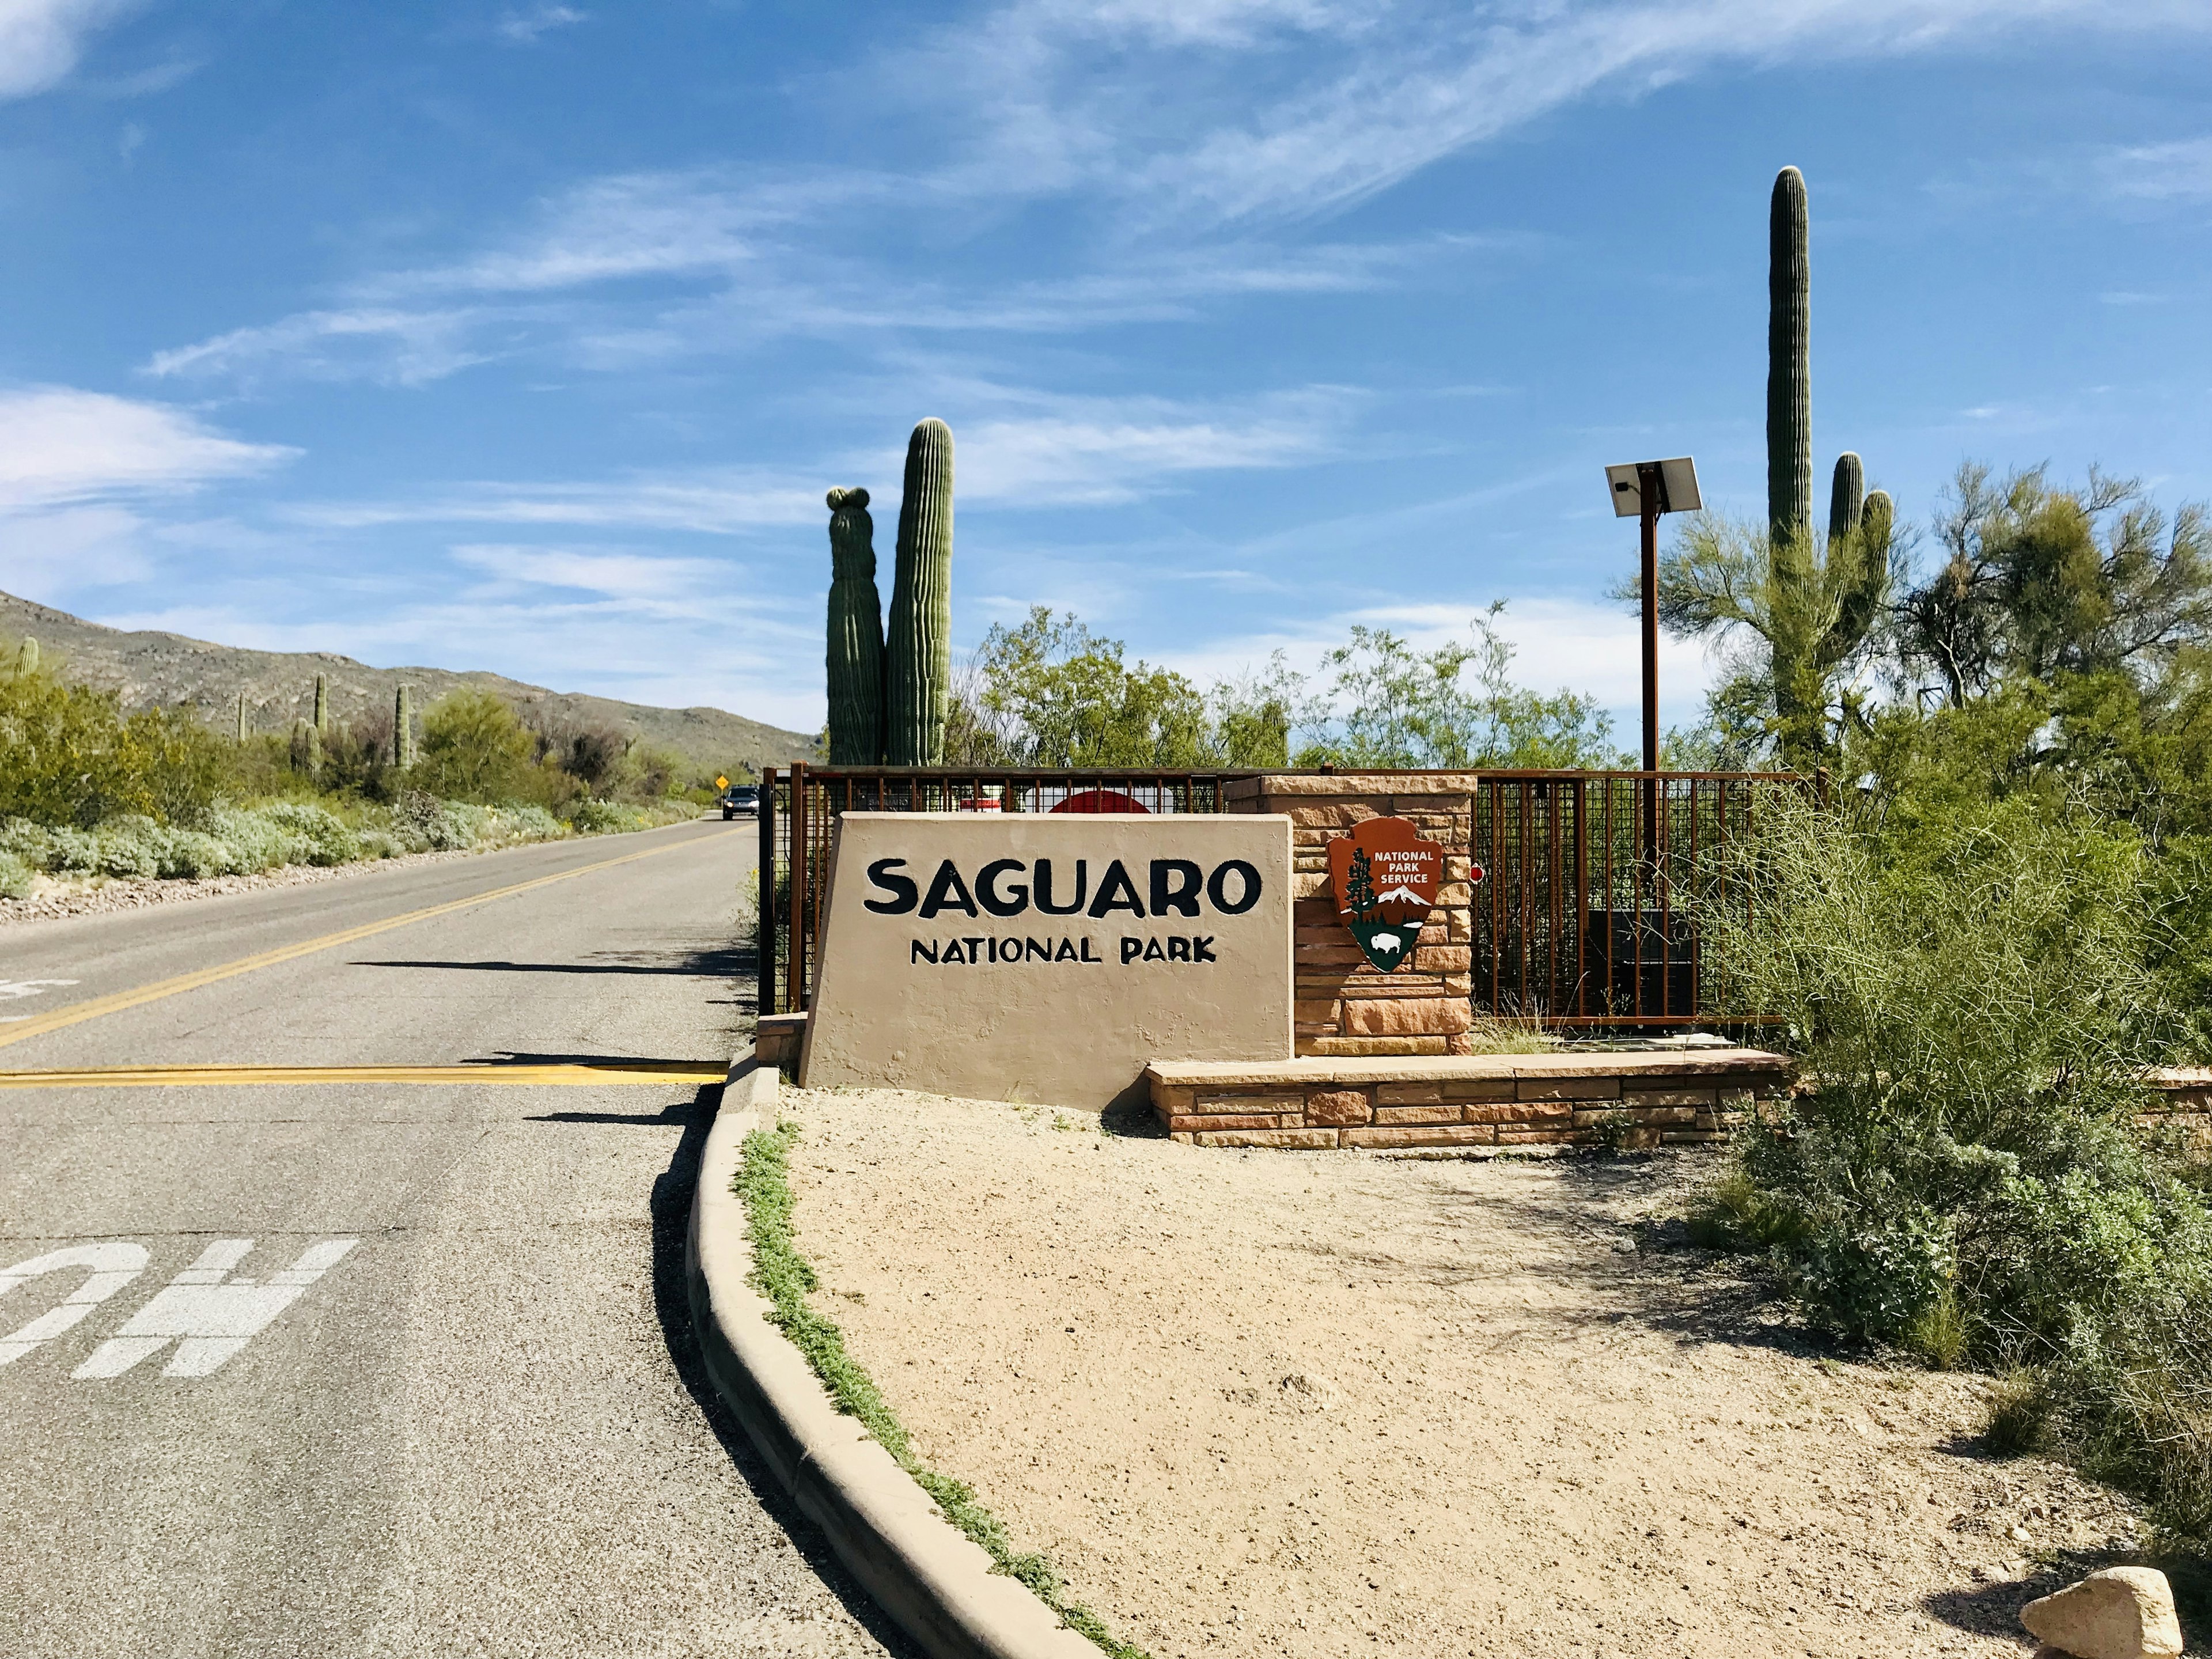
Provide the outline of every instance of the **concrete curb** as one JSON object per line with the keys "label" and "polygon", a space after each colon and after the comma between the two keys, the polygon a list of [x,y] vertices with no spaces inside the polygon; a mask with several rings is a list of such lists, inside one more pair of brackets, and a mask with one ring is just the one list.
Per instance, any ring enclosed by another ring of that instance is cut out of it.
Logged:
{"label": "concrete curb", "polygon": [[883,1609],[934,1659],[1097,1659],[1097,1650],[1014,1579],[994,1571],[989,1555],[943,1519],[927,1494],[853,1419],[838,1413],[803,1356],[769,1321],[770,1304],[749,1285],[752,1251],[743,1203],[732,1189],[745,1133],[775,1123],[780,1073],[756,1062],[750,1047],[732,1060],[718,1115],[703,1151],[687,1241],[686,1276],[690,1310],[709,1379],[799,1509],[821,1527],[838,1557]]}

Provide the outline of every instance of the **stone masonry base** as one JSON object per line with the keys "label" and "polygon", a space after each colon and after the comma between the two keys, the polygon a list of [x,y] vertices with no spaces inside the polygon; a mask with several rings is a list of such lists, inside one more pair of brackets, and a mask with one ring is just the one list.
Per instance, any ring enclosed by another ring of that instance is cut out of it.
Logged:
{"label": "stone masonry base", "polygon": [[1154,1062],[1145,1073],[1154,1111],[1174,1139],[1203,1146],[1382,1149],[1581,1145],[1649,1146],[1718,1142],[1766,1102],[1786,1095],[1792,1073],[1787,1057],[1752,1048],[1714,1048],[1687,1052],[1607,1052],[1473,1056],[1312,1057],[1251,1063]]}

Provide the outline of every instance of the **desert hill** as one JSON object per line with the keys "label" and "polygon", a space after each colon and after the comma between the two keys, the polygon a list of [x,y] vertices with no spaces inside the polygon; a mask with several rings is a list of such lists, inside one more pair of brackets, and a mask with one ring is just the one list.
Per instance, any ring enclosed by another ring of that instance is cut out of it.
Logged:
{"label": "desert hill", "polygon": [[35,637],[44,657],[76,682],[118,691],[126,709],[190,703],[217,730],[232,730],[239,690],[246,690],[249,731],[281,733],[312,714],[315,676],[327,675],[332,719],[344,721],[390,714],[398,685],[410,684],[418,710],[457,686],[489,690],[509,700],[526,721],[543,730],[562,725],[613,728],[682,754],[708,777],[715,771],[818,759],[814,738],[706,706],[673,710],[581,694],[558,692],[489,672],[414,667],[378,669],[336,653],[265,652],[217,645],[163,631],[120,631],[0,592],[0,638]]}

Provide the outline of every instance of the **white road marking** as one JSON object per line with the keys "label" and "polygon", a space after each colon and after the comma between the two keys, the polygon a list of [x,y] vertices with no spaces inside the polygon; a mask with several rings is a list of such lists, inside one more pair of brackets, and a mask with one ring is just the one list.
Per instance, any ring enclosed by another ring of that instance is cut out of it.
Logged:
{"label": "white road marking", "polygon": [[[36,995],[49,988],[73,986],[80,982],[70,979],[41,979],[16,981],[0,979],[0,1000],[12,1000]],[[33,1016],[0,1016],[0,1023],[16,1023],[29,1019]]]}
{"label": "white road marking", "polygon": [[253,1248],[252,1239],[218,1240],[127,1321],[115,1336],[104,1342],[71,1374],[76,1379],[107,1379],[123,1375],[174,1340],[179,1346],[162,1372],[165,1376],[204,1377],[222,1366],[360,1242],[355,1238],[335,1238],[312,1245],[288,1268],[270,1275],[265,1285],[244,1278],[222,1282]]}
{"label": "white road marking", "polygon": [[72,979],[40,979],[17,981],[0,979],[0,1000],[16,1000],[39,994],[46,988],[74,986],[80,982]]}
{"label": "white road marking", "polygon": [[64,1249],[19,1262],[0,1272],[0,1296],[43,1274],[70,1268],[88,1268],[91,1273],[76,1291],[60,1304],[0,1339],[0,1366],[8,1364],[74,1327],[89,1315],[94,1307],[132,1281],[146,1267],[149,1255],[142,1246],[128,1243],[109,1243]]}

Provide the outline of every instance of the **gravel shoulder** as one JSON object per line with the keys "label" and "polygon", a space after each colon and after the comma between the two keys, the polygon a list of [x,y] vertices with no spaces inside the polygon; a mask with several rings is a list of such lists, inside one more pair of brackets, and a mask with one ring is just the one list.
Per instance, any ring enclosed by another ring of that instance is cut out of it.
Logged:
{"label": "gravel shoulder", "polygon": [[204,878],[65,878],[42,875],[29,896],[19,899],[0,896],[0,928],[12,922],[59,920],[84,915],[117,914],[209,897],[325,883],[373,871],[392,871],[467,860],[520,847],[562,844],[558,842],[513,842],[467,848],[404,854],[382,860],[362,860],[334,866],[287,866],[262,872]]}
{"label": "gravel shoulder", "polygon": [[784,1112],[805,1127],[792,1158],[799,1241],[822,1275],[817,1295],[934,1468],[970,1482],[1024,1547],[1048,1551],[1079,1598],[1158,1659],[1190,1655],[2020,1655],[2018,1607],[2060,1582],[2033,1562],[2134,1536],[2125,1503],[2052,1462],[1978,1456],[1981,1381],[1826,1359],[1730,1261],[1668,1245],[1680,1230],[1653,1225],[1713,1167],[1707,1156],[1485,1163],[1196,1148],[1101,1133],[1094,1116],[894,1092],[787,1091]]}

